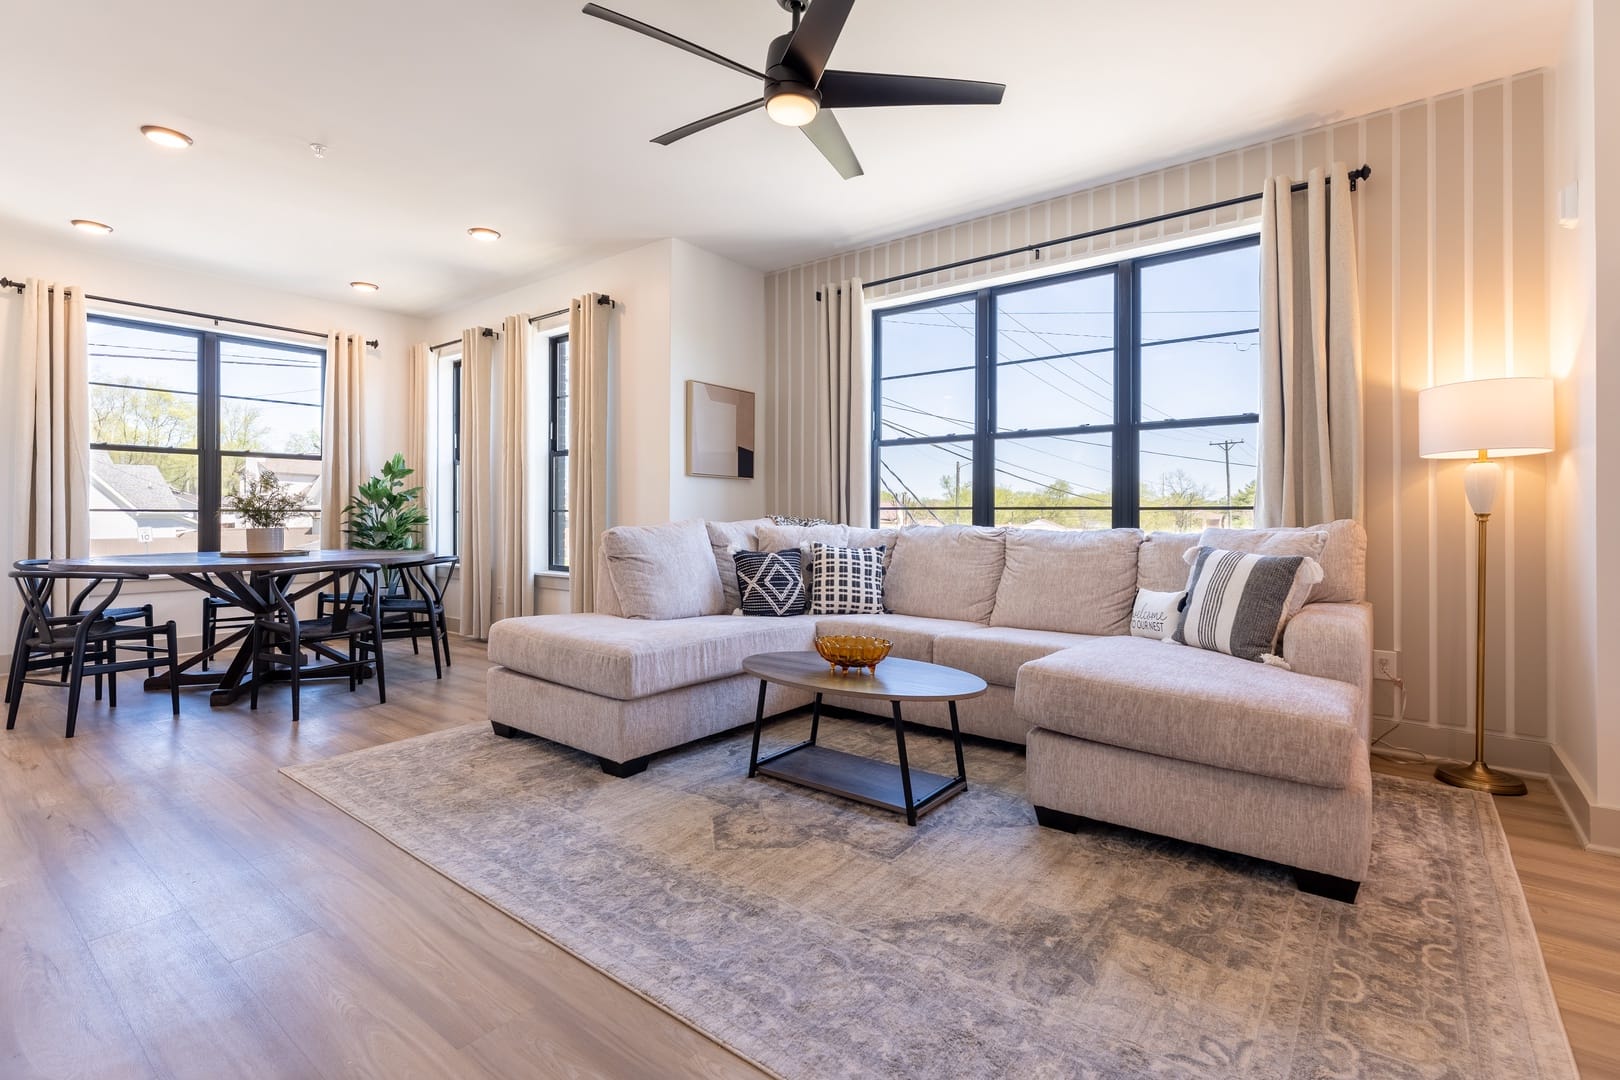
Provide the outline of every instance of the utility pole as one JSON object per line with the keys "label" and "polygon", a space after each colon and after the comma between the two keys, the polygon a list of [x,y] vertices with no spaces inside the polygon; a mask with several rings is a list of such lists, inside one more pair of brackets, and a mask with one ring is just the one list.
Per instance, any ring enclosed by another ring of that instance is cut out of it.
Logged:
{"label": "utility pole", "polygon": [[961,474],[962,462],[959,458],[955,464],[955,488],[953,498],[953,520],[959,520],[961,496]]}
{"label": "utility pole", "polygon": [[1230,466],[1230,456],[1232,449],[1239,445],[1243,445],[1245,440],[1239,439],[1229,439],[1209,442],[1211,446],[1222,450],[1225,462],[1226,496],[1223,525],[1230,528],[1231,522],[1232,500],[1232,492]]}

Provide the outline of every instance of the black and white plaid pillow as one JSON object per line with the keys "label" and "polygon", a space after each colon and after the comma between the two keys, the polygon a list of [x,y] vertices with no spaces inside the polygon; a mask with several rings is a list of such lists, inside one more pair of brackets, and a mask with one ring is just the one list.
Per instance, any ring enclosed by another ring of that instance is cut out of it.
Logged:
{"label": "black and white plaid pillow", "polygon": [[810,613],[820,615],[843,614],[879,614],[883,612],[884,546],[860,548],[836,547],[818,543],[811,543],[811,580]]}
{"label": "black and white plaid pillow", "polygon": [[739,551],[732,552],[743,614],[750,616],[783,617],[804,614],[809,605],[801,566],[801,554],[796,550],[773,552]]}

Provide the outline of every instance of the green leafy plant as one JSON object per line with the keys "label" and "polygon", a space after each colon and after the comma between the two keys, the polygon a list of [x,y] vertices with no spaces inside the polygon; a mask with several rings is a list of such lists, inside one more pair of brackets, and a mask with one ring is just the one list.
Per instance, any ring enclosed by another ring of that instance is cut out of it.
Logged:
{"label": "green leafy plant", "polygon": [[244,478],[238,490],[224,499],[224,508],[235,515],[246,525],[256,528],[282,528],[289,518],[303,512],[302,500],[298,494],[281,483],[275,474],[268,470],[260,470],[256,476]]}
{"label": "green leafy plant", "polygon": [[343,511],[346,535],[354,548],[372,550],[411,550],[421,546],[422,531],[428,523],[427,513],[419,506],[421,487],[406,487],[406,480],[415,471],[406,466],[403,454],[397,453],[381,467],[381,472],[365,481]]}

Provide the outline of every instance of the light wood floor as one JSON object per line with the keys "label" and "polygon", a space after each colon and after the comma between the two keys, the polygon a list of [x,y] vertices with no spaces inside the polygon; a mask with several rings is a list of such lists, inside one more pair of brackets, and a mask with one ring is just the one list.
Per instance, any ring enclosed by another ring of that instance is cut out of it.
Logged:
{"label": "light wood floor", "polygon": [[[302,724],[293,728],[284,688],[270,691],[256,714],[239,707],[211,711],[200,693],[186,695],[180,720],[169,717],[166,696],[141,694],[130,679],[118,710],[86,702],[74,741],[61,739],[62,694],[29,685],[17,730],[0,734],[0,1076],[7,1077],[529,1077],[759,1077],[751,1066],[512,921],[276,772],[279,767],[483,719],[485,657],[476,645],[458,643],[456,666],[443,682],[433,680],[431,663],[391,649],[389,705],[377,706],[372,690],[325,685],[306,691]],[[1535,784],[1530,798],[1499,803],[1576,1053],[1586,1077],[1620,1077],[1620,860],[1581,852],[1545,784]]]}

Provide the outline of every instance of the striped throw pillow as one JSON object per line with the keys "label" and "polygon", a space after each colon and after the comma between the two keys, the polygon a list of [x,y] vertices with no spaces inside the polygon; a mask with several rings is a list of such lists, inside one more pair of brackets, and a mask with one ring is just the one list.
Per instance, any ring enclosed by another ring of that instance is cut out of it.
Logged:
{"label": "striped throw pillow", "polygon": [[1199,546],[1187,552],[1191,570],[1182,621],[1173,634],[1176,642],[1253,661],[1282,665],[1277,648],[1283,628],[1304,603],[1312,586],[1322,579],[1322,569],[1315,559],[1305,556],[1264,556]]}

